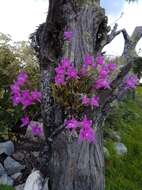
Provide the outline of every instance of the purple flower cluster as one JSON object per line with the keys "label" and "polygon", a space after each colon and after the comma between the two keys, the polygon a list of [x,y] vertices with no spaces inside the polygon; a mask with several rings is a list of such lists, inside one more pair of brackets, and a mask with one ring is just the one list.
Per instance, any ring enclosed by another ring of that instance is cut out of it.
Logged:
{"label": "purple flower cluster", "polygon": [[16,81],[11,86],[11,97],[13,105],[14,106],[16,106],[20,104],[22,105],[25,110],[28,106],[29,106],[36,102],[40,102],[41,100],[41,93],[38,91],[34,91],[30,92],[29,90],[23,90],[20,88],[24,86],[28,79],[28,75],[24,72],[21,72],[17,77]]}
{"label": "purple flower cluster", "polygon": [[94,63],[94,57],[88,54],[89,55],[85,55],[84,58],[84,64],[88,66],[89,65],[93,65]]}
{"label": "purple flower cluster", "polygon": [[136,88],[137,83],[138,85],[138,80],[137,76],[133,74],[134,75],[129,75],[125,78],[124,83],[124,84],[127,90],[128,89],[132,89]]}
{"label": "purple flower cluster", "polygon": [[77,79],[78,77],[78,73],[74,66],[73,65],[69,60],[70,59],[65,58],[64,57],[55,69],[56,74],[55,77],[55,83],[57,86],[61,85],[65,85],[68,80],[73,79]]}
{"label": "purple flower cluster", "polygon": [[28,79],[28,75],[24,72],[23,72],[19,73],[19,75],[17,77],[16,85],[18,86],[22,86],[26,83]]}
{"label": "purple flower cluster", "polygon": [[65,31],[64,34],[64,39],[67,41],[71,41],[71,40],[73,37],[73,32],[71,31]]}
{"label": "purple flower cluster", "polygon": [[110,87],[109,81],[105,78],[100,78],[96,81],[95,86],[95,88],[98,89],[109,89]]}
{"label": "purple flower cluster", "polygon": [[26,126],[30,127],[34,136],[39,136],[43,134],[43,127],[41,123],[34,121],[30,121],[29,117],[27,116],[25,116],[21,118],[22,123],[21,127]]}
{"label": "purple flower cluster", "polygon": [[66,128],[71,129],[75,129],[79,127],[80,123],[81,122],[78,122],[75,118],[71,118],[73,119],[67,120],[65,122]]}
{"label": "purple flower cluster", "polygon": [[88,74],[89,70],[89,68],[94,68],[95,69],[96,68],[96,64],[94,62],[94,57],[91,55],[88,54],[84,56],[83,61],[84,61],[82,67],[81,67],[79,72],[80,76],[86,76]]}
{"label": "purple flower cluster", "polygon": [[29,126],[32,130],[33,135],[35,136],[39,136],[43,135],[43,128],[41,123],[37,122],[31,121],[29,125]]}
{"label": "purple flower cluster", "polygon": [[99,97],[97,96],[93,96],[92,98],[88,98],[86,94],[85,96],[83,96],[82,100],[82,104],[86,106],[90,106],[89,105],[96,107],[99,107]]}
{"label": "purple flower cluster", "polygon": [[108,89],[110,88],[110,84],[109,77],[112,72],[116,69],[116,64],[115,64],[111,62],[107,64],[106,64],[103,56],[98,56],[96,60],[97,67],[98,73],[98,77],[95,83],[95,88],[98,89]]}
{"label": "purple flower cluster", "polygon": [[[55,77],[55,83],[57,86],[66,85],[66,82],[72,79],[72,80],[76,79],[80,80],[87,77],[90,77],[90,80],[94,79],[94,82],[91,83],[94,88],[92,89],[95,90],[106,89],[110,88],[110,80],[109,82],[110,75],[116,68],[116,64],[112,63],[113,62],[107,63],[106,64],[105,60],[103,56],[98,56],[95,61],[94,56],[88,54],[86,55],[85,55],[83,59],[83,63],[78,73],[76,69],[73,65],[67,58],[63,58],[56,68],[55,69],[56,74]],[[72,130],[76,130],[80,129],[79,135],[79,139],[80,141],[85,140],[89,142],[95,142],[96,136],[95,138],[95,133],[92,127],[92,121],[86,118],[88,117],[84,116],[83,120],[79,121],[74,118],[70,119],[65,122],[66,126],[66,128]],[[82,98],[82,104],[85,106],[99,107],[100,103],[99,97],[97,96],[93,96],[89,98],[86,93]],[[65,35],[72,35],[69,33],[65,33]],[[91,77],[93,76],[94,78]]]}
{"label": "purple flower cluster", "polygon": [[[91,67],[98,70],[98,76],[94,85],[94,88],[97,89],[108,89],[110,88],[110,84],[109,77],[110,73],[114,71],[116,68],[116,64],[115,64],[111,62],[108,64],[105,63],[105,60],[103,56],[102,55],[98,55],[95,61],[94,58],[92,55],[88,54],[84,56],[84,62],[81,68],[80,69],[79,73],[77,73],[76,69],[75,69],[69,61],[69,60],[65,58],[65,59],[62,60],[62,64],[59,64],[57,68],[54,70],[56,70],[55,83],[57,85],[65,85],[66,79],[67,77],[67,81],[69,79],[75,79],[79,76],[85,76],[87,73],[88,75],[89,69],[87,69]],[[64,34],[64,39],[68,41],[70,41],[71,40],[73,36],[73,32],[71,31],[65,31]],[[85,104],[89,104],[86,102],[88,101],[87,98],[84,97],[83,103],[85,100]]]}
{"label": "purple flower cluster", "polygon": [[21,118],[22,124],[22,126],[27,126],[30,122],[30,120],[28,116],[25,116]]}
{"label": "purple flower cluster", "polygon": [[[26,108],[37,102],[40,102],[41,100],[41,94],[40,92],[36,90],[34,91],[24,90],[22,88],[26,83],[28,79],[28,75],[24,72],[21,72],[17,77],[16,81],[10,86],[11,90],[11,97],[13,105],[14,106],[20,105],[22,106],[24,111],[26,111]],[[28,117],[27,114],[21,118],[22,125],[20,127],[27,126],[30,124],[30,120],[29,115]],[[33,126],[32,129],[33,133],[38,135],[39,134],[41,133],[40,130],[37,125],[35,126]]]}
{"label": "purple flower cluster", "polygon": [[68,58],[63,58],[56,68],[55,69],[56,74],[55,77],[55,83],[57,86],[64,85],[67,83],[65,82],[71,79],[79,79],[79,77],[85,76],[90,73],[88,72],[90,71],[89,68],[96,69],[94,70],[98,72],[98,75],[94,85],[95,89],[106,89],[110,88],[110,84],[109,77],[112,72],[116,69],[116,64],[115,64],[111,62],[107,64],[106,62],[105,64],[105,60],[103,56],[99,56],[96,58],[96,62],[94,62],[94,58],[93,56],[88,54],[89,55],[84,56],[84,62],[78,73],[77,71],[73,64],[72,64]]}
{"label": "purple flower cluster", "polygon": [[87,119],[87,118],[85,115],[82,121],[79,121],[75,119],[74,118],[66,121],[65,124],[67,129],[69,129],[74,130],[78,128],[80,130],[79,135],[79,141],[86,141],[90,143],[95,143],[96,139],[96,137],[94,129],[92,127],[92,120]]}
{"label": "purple flower cluster", "polygon": [[22,86],[27,82],[28,76],[25,72],[21,72],[17,77],[17,79],[14,84],[11,85],[11,91],[12,97],[11,95],[12,101],[14,106],[19,105],[17,104],[21,103],[21,94],[20,90],[21,86]]}
{"label": "purple flower cluster", "polygon": [[105,61],[104,57],[102,56],[98,56],[94,62],[94,57],[88,54],[89,55],[84,56],[84,63],[80,71],[80,76],[84,76],[89,72],[88,68],[90,68],[90,67],[94,69],[98,72],[98,77],[97,75],[96,81],[94,85],[94,88],[97,89],[106,89],[110,88],[110,84],[109,77],[112,72],[116,69],[116,64],[115,64],[111,62],[107,64]]}
{"label": "purple flower cluster", "polygon": [[96,62],[98,65],[104,65],[105,63],[104,57],[100,55],[98,57],[97,55]]}
{"label": "purple flower cluster", "polygon": [[[111,60],[110,62],[106,62],[104,57],[100,55],[95,59],[94,60],[94,56],[88,54],[86,55],[85,55],[83,59],[83,63],[80,69],[77,71],[73,64],[67,58],[63,58],[59,64],[55,69],[56,74],[55,77],[55,83],[57,86],[66,85],[67,83],[70,79],[74,80],[78,79],[78,81],[73,84],[77,85],[77,89],[84,85],[90,85],[86,88],[86,94],[84,94],[84,88],[81,94],[80,90],[79,93],[80,97],[81,96],[83,92],[84,95],[81,100],[82,100],[82,105],[87,106],[96,107],[96,108],[100,106],[100,100],[98,95],[100,90],[109,89],[111,88],[110,82],[111,84],[111,76],[116,69],[116,64],[114,64]],[[82,121],[78,121],[77,119],[73,118],[66,121],[65,122],[66,127],[67,129],[79,131],[79,141],[83,141],[84,140],[90,142],[95,142],[96,138],[95,133],[92,127],[92,120],[87,119],[87,118],[85,115]],[[134,75],[130,75],[125,78],[124,82],[125,86],[127,89],[131,89],[135,88],[138,82],[138,78]],[[71,39],[72,33],[65,33],[66,39]],[[97,94],[97,95],[93,96],[91,95],[93,94]],[[84,82],[82,86],[82,79],[83,81]],[[16,87],[14,91],[17,91]],[[81,82],[80,85],[79,84],[78,86],[79,82]]]}

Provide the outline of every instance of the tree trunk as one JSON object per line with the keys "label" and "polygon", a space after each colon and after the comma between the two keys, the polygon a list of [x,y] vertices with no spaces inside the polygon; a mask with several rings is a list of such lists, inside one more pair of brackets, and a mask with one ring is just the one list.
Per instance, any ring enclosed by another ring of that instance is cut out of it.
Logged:
{"label": "tree trunk", "polygon": [[[43,95],[42,106],[42,112],[49,151],[48,152],[47,168],[46,168],[49,178],[49,190],[104,190],[104,167],[103,142],[102,125],[105,119],[105,115],[102,110],[94,112],[94,117],[96,129],[96,144],[90,144],[86,142],[79,143],[76,136],[73,134],[71,135],[68,131],[64,130],[58,134],[55,134],[56,138],[51,138],[52,134],[63,124],[65,118],[63,110],[54,101],[52,97],[51,82],[53,82],[54,76],[54,68],[60,57],[68,57],[75,65],[78,69],[83,61],[83,56],[87,54],[91,54],[95,55],[101,51],[103,41],[106,37],[108,31],[107,24],[107,19],[104,10],[100,6],[100,2],[97,0],[82,0],[78,1],[72,0],[50,0],[49,12],[48,14],[46,23],[42,24],[36,32],[36,43],[39,45],[35,47],[38,54],[41,68],[41,87]],[[69,42],[63,40],[63,31],[73,31],[73,39]]]}
{"label": "tree trunk", "polygon": [[[142,36],[142,26],[136,27],[131,37],[127,33],[125,29],[117,31],[117,23],[114,27],[110,34],[108,36],[109,29],[107,26],[107,19],[104,10],[100,6],[100,0],[49,0],[49,10],[46,22],[40,25],[37,31],[32,36],[32,44],[37,53],[39,59],[41,71],[41,89],[43,97],[42,98],[42,117],[43,117],[45,133],[47,141],[47,147],[46,154],[43,155],[46,161],[43,166],[44,170],[49,178],[49,190],[104,190],[104,167],[103,144],[103,133],[102,126],[109,110],[109,103],[116,99],[120,99],[126,91],[123,87],[123,82],[124,78],[128,73],[134,64],[136,56],[135,49],[137,43]],[[66,112],[62,107],[55,102],[52,96],[52,90],[51,85],[54,80],[54,69],[61,57],[68,57],[75,64],[76,68],[79,68],[83,61],[83,55],[90,54],[96,56],[97,53],[101,53],[102,48],[113,40],[113,39],[122,32],[125,42],[123,56],[125,63],[118,73],[114,80],[110,83],[111,89],[100,92],[100,100],[101,104],[99,109],[93,111],[84,110],[87,116],[94,121],[93,125],[95,125],[96,131],[96,144],[90,144],[86,142],[79,143],[77,135],[74,133],[70,134],[63,126]],[[70,42],[64,41],[63,35],[64,31],[69,31],[73,32],[73,37]]]}
{"label": "tree trunk", "polygon": [[102,128],[97,129],[97,137],[96,139],[97,143],[95,144],[90,144],[86,142],[80,143],[78,142],[77,138],[73,137],[72,137],[66,132],[60,134],[53,143],[52,146],[52,156],[49,164],[50,170],[50,188],[53,190],[88,190],[104,190],[104,166],[103,147],[103,143]]}

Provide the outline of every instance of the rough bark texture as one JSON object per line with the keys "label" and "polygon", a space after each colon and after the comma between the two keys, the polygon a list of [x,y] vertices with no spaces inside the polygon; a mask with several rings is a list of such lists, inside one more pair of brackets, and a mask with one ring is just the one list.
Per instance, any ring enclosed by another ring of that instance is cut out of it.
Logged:
{"label": "rough bark texture", "polygon": [[68,190],[84,190],[88,189],[92,190],[97,189],[104,189],[104,162],[102,154],[103,154],[102,149],[102,139],[101,128],[100,128],[97,133],[97,141],[99,138],[99,143],[98,141],[96,145],[94,145],[87,143],[78,143],[76,138],[71,137],[69,140],[69,134],[64,133],[60,134],[52,146],[53,151],[52,158],[50,163],[51,171],[50,179],[51,185],[51,189],[55,190],[57,188],[61,190],[63,189]]}
{"label": "rough bark texture", "polygon": [[[33,45],[37,53],[39,59],[41,70],[41,89],[43,94],[42,107],[42,112],[47,140],[47,155],[45,157],[47,164],[43,166],[47,172],[49,179],[49,190],[104,190],[104,167],[103,144],[103,138],[102,125],[107,115],[105,110],[108,110],[109,104],[113,100],[122,95],[121,90],[121,84],[125,75],[128,73],[134,61],[131,59],[130,50],[134,50],[136,43],[134,44],[130,38],[127,38],[127,34],[125,30],[117,31],[117,26],[115,26],[111,33],[108,36],[109,28],[107,25],[107,19],[104,10],[100,6],[100,0],[49,0],[50,4],[46,23],[43,23],[32,37]],[[125,41],[124,55],[128,63],[120,72],[111,85],[112,89],[102,93],[101,99],[102,103],[99,110],[94,110],[94,117],[92,118],[95,122],[96,130],[96,144],[83,143],[79,144],[76,135],[71,135],[63,128],[64,112],[59,105],[56,104],[52,96],[51,84],[54,78],[54,68],[61,57],[65,56],[72,60],[77,68],[82,64],[84,54],[94,54],[94,56],[101,51],[104,46],[112,41],[115,36],[122,32],[123,33]],[[63,31],[66,30],[73,31],[74,34],[71,43],[63,41]],[[139,41],[141,34],[139,30],[139,39],[136,36],[136,30],[133,35],[134,42]]]}

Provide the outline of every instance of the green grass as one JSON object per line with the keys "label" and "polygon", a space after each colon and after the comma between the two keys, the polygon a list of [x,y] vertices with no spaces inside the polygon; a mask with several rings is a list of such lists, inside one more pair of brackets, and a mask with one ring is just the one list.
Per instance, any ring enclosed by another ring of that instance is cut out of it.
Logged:
{"label": "green grass", "polygon": [[[108,120],[111,122],[111,127],[120,132],[122,139],[122,143],[123,143],[127,146],[128,150],[128,152],[126,156],[121,157],[116,155],[113,147],[114,147],[113,141],[109,139],[107,139],[106,144],[106,146],[110,152],[110,157],[106,162],[106,190],[142,190],[142,87],[139,87],[136,92],[136,99],[134,100],[128,100],[123,103],[120,103],[119,108],[115,109],[117,110],[111,114]],[[106,128],[108,124],[107,122],[106,126]]]}
{"label": "green grass", "polygon": [[0,185],[0,190],[15,190],[15,188],[8,186],[4,185]]}

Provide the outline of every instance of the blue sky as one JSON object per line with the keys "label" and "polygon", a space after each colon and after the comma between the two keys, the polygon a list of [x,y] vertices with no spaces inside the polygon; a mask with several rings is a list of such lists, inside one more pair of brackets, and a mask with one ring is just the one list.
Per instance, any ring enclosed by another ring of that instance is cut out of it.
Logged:
{"label": "blue sky", "polygon": [[125,2],[123,1],[125,0],[101,0],[101,4],[103,8],[104,7],[106,9],[106,13],[108,14],[115,15],[120,13],[121,9],[123,6]]}

